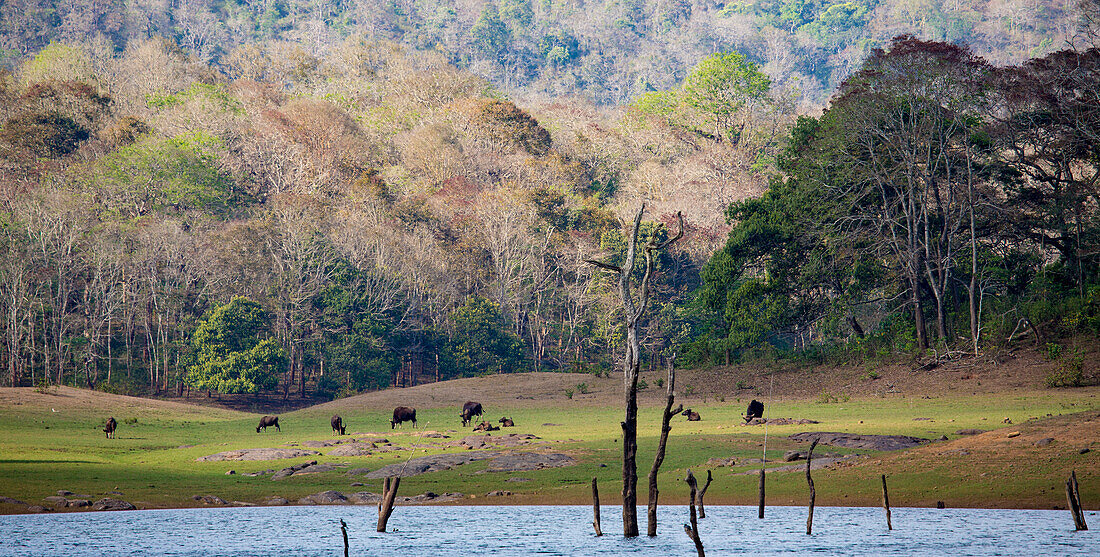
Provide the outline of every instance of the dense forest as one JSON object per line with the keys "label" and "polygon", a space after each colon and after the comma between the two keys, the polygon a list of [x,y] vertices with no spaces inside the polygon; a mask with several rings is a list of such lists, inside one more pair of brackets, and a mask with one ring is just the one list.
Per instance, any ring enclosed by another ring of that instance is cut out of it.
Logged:
{"label": "dense forest", "polygon": [[[253,392],[328,396],[467,375],[534,370],[608,371],[622,350],[621,311],[613,283],[585,259],[615,262],[626,255],[622,221],[647,202],[643,241],[661,241],[682,210],[685,238],[659,260],[644,342],[651,363],[677,353],[683,365],[723,364],[758,357],[869,359],[978,355],[1024,335],[1065,364],[1050,384],[1081,384],[1081,360],[1062,339],[1100,335],[1100,61],[1095,0],[1068,17],[1072,46],[1001,66],[958,44],[902,35],[860,56],[818,116],[801,115],[783,82],[791,76],[746,52],[706,50],[687,63],[681,78],[593,99],[626,102],[610,108],[579,96],[541,97],[547,71],[565,80],[563,68],[539,67],[522,83],[502,75],[509,58],[497,54],[488,70],[467,53],[409,43],[421,24],[375,21],[365,34],[346,7],[323,12],[271,2],[265,7],[207,3],[181,5],[171,18],[134,24],[141,7],[80,19],[60,9],[24,10],[19,21],[2,8],[12,70],[0,76],[0,357],[7,385],[71,384],[130,393]],[[206,40],[180,32],[184,16],[201,19],[223,9]],[[459,46],[475,40],[478,15],[471,28],[436,28]],[[760,4],[737,11],[753,22],[777,11]],[[808,3],[796,36],[819,19]],[[418,14],[412,4],[370,14]],[[530,24],[559,7],[540,3]],[[529,97],[506,93],[519,86],[532,87]],[[608,80],[631,74],[607,69]]]}
{"label": "dense forest", "polygon": [[844,78],[857,69],[872,49],[884,47],[894,36],[907,33],[929,40],[968,43],[975,53],[1000,66],[1058,51],[1075,31],[1077,0],[732,0],[308,0],[192,0],[166,1],[6,0],[0,4],[0,48],[9,64],[15,64],[54,41],[120,51],[153,35],[170,39],[201,62],[213,64],[230,77],[259,79],[254,62],[277,48],[318,58],[350,37],[361,36],[370,41],[392,41],[412,49],[437,53],[447,62],[489,80],[509,94],[542,92],[548,97],[579,94],[600,104],[622,104],[651,89],[669,89],[683,80],[698,61],[715,52],[737,51],[750,57],[798,104],[820,107]]}

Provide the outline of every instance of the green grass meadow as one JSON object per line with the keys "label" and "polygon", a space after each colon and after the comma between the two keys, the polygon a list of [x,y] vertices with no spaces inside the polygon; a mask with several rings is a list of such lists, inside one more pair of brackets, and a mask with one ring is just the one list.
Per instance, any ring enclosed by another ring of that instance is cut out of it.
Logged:
{"label": "green grass meadow", "polygon": [[[192,495],[214,495],[229,501],[257,503],[273,494],[293,500],[322,490],[381,492],[381,481],[339,471],[300,475],[273,482],[270,476],[248,477],[243,473],[282,468],[308,460],[374,469],[414,457],[467,450],[443,445],[473,433],[461,427],[456,408],[418,408],[419,429],[407,424],[390,431],[389,410],[348,408],[340,411],[349,433],[378,433],[407,450],[357,457],[313,457],[261,462],[196,462],[198,457],[232,449],[295,446],[307,440],[334,439],[329,423],[331,410],[309,408],[280,415],[281,431],[254,432],[260,415],[198,406],[137,404],[125,407],[49,405],[50,396],[65,397],[65,393],[27,396],[27,401],[0,406],[0,494],[35,505],[62,488],[97,499],[112,491],[141,508],[198,506]],[[699,423],[675,417],[660,480],[662,504],[683,504],[687,494],[682,479],[689,468],[704,479],[708,468],[714,470],[714,481],[707,493],[707,504],[755,504],[757,475],[739,475],[760,466],[743,460],[760,458],[766,432],[768,461],[781,461],[784,451],[806,447],[785,438],[792,433],[813,430],[958,438],[954,431],[966,428],[1018,428],[1030,419],[1100,410],[1099,388],[956,397],[855,399],[825,403],[809,400],[773,401],[765,415],[819,420],[815,425],[740,426],[745,401],[693,401],[691,406],[703,416]],[[1100,446],[1083,456],[1066,443],[1043,456],[980,462],[897,453],[871,455],[875,463],[814,472],[819,505],[875,505],[880,497],[878,473],[889,474],[894,505],[930,506],[940,499],[954,506],[1049,508],[1066,502],[1058,478],[1076,468],[1087,508],[1097,508]],[[514,408],[493,408],[486,420],[509,415],[518,425],[492,434],[529,433],[542,438],[524,450],[566,452],[578,460],[575,466],[524,472],[487,472],[484,460],[402,480],[400,495],[454,492],[465,494],[462,504],[589,504],[591,478],[598,478],[603,503],[616,504],[621,480],[620,408],[568,403],[555,407],[516,404]],[[643,505],[659,430],[661,407],[643,407],[640,414],[639,493]],[[804,504],[807,490],[803,471],[769,474],[768,504]],[[109,414],[119,422],[116,439],[106,439],[100,428]],[[732,458],[738,463],[731,468],[707,465],[710,458]],[[819,446],[817,453],[869,452]],[[25,512],[25,507],[0,504],[0,512]],[[449,439],[425,438],[424,431],[445,433]],[[495,490],[509,490],[513,495],[486,497]]]}

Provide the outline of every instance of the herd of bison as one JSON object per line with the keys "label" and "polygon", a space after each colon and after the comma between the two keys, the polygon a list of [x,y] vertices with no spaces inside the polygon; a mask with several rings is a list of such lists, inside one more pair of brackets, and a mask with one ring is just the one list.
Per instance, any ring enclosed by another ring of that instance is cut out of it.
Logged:
{"label": "herd of bison", "polygon": [[[405,422],[411,422],[413,427],[417,426],[416,409],[399,405],[394,410],[390,421],[392,429]],[[459,414],[463,427],[469,426],[475,416],[480,418],[483,414],[483,407],[479,402],[467,401]],[[756,418],[762,418],[764,407],[762,403],[756,400],[751,400],[743,417],[746,423]],[[511,427],[515,425],[512,419],[503,416],[498,422],[501,426],[495,426],[486,420],[474,427],[474,431],[493,431],[498,430],[502,427]],[[263,416],[256,428],[256,433],[266,432],[268,427],[273,427],[281,433],[278,416]],[[330,422],[333,432],[339,435],[346,435],[346,426],[339,415],[332,415]],[[117,427],[117,422],[114,417],[110,417],[106,422],[103,430],[108,438],[114,438],[114,433]],[[699,413],[686,408],[680,415],[686,416],[688,421],[701,421]]]}

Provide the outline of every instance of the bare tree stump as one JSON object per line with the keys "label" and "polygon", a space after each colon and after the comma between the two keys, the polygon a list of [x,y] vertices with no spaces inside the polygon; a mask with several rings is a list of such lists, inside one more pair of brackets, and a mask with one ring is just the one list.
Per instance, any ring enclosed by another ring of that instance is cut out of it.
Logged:
{"label": "bare tree stump", "polygon": [[759,495],[758,518],[762,519],[764,518],[765,502],[765,472],[763,462],[759,474]]}
{"label": "bare tree stump", "polygon": [[347,528],[346,524],[341,517],[340,521],[344,547],[344,557],[348,557],[349,553],[349,545],[347,532]]}
{"label": "bare tree stump", "polygon": [[1076,480],[1075,471],[1071,471],[1071,475],[1066,483],[1066,488],[1069,507],[1073,516],[1076,531],[1084,531],[1088,529],[1081,506],[1077,478]]}
{"label": "bare tree stump", "polygon": [[675,355],[669,362],[667,377],[666,405],[663,411],[661,433],[655,458],[648,477],[649,485],[649,494],[647,514],[647,535],[653,537],[657,535],[657,512],[659,492],[657,483],[658,473],[665,456],[668,436],[671,429],[670,421],[673,416],[679,414],[682,409],[682,405],[678,405],[675,409],[671,408],[675,398],[675,369],[674,365]]}
{"label": "bare tree stump", "polygon": [[816,493],[813,481],[811,475],[811,468],[812,454],[818,443],[816,438],[812,443],[807,455],[806,466],[806,477],[810,493],[807,522],[806,523],[806,534],[811,536]]}
{"label": "bare tree stump", "polygon": [[697,550],[698,557],[705,557],[703,545],[699,536],[697,521],[696,504],[697,481],[689,468],[685,482],[686,481],[690,489],[690,497],[689,508],[690,524],[684,524],[684,528],[685,532],[694,543]]}
{"label": "bare tree stump", "polygon": [[887,487],[886,477],[883,473],[881,477],[882,484],[883,504],[885,511],[888,530],[892,530],[891,513]]}
{"label": "bare tree stump", "polygon": [[384,481],[382,499],[379,504],[379,516],[377,526],[377,532],[385,532],[387,523],[390,516],[392,514],[393,506],[400,481],[400,477],[387,477]]}
{"label": "bare tree stump", "polygon": [[600,505],[597,484],[597,478],[593,476],[591,486],[592,486],[593,508],[593,526],[597,537],[602,536],[602,532],[600,524]]}
{"label": "bare tree stump", "polygon": [[698,495],[698,508],[699,518],[701,519],[705,518],[705,512],[703,502],[703,498],[709,486],[712,482],[712,471],[708,469],[707,474],[707,479],[703,487],[700,491]]}

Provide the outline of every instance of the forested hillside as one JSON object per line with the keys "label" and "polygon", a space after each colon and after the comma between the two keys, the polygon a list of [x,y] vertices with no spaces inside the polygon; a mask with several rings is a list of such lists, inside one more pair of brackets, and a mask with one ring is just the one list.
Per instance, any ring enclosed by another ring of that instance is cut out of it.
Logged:
{"label": "forested hillside", "polygon": [[[115,57],[87,45],[53,44],[2,80],[3,240],[4,360],[9,382],[120,383],[126,388],[180,391],[183,386],[249,392],[278,386],[285,392],[353,390],[485,372],[610,366],[619,337],[610,282],[599,279],[583,260],[599,252],[620,257],[624,246],[617,215],[648,199],[653,223],[667,221],[683,208],[691,233],[682,250],[661,261],[658,300],[667,316],[698,280],[698,269],[722,241],[722,211],[729,202],[763,191],[766,156],[780,141],[773,130],[732,146],[630,111],[606,112],[576,100],[533,107],[541,121],[500,96],[490,84],[430,53],[408,52],[397,44],[348,40],[321,59],[301,54],[295,65],[270,64],[254,79],[232,79],[164,39],[135,42]],[[662,343],[675,336],[676,321],[664,318]],[[647,235],[667,233],[647,223]]]}
{"label": "forested hillside", "polygon": [[436,52],[446,61],[496,83],[504,91],[542,92],[552,96],[579,94],[600,103],[621,104],[651,89],[668,89],[685,78],[690,68],[711,52],[738,51],[749,56],[784,89],[806,106],[821,106],[839,83],[856,69],[873,48],[884,46],[893,36],[908,33],[929,40],[968,43],[977,54],[1001,66],[1061,49],[1075,29],[1077,0],[985,0],[968,2],[933,0],[379,0],[332,1],[272,0],[182,0],[178,2],[7,0],[0,7],[0,42],[9,64],[17,64],[52,41],[97,45],[101,49],[117,51],[155,35],[174,41],[203,62],[211,62],[231,76],[255,78],[253,62],[275,46],[292,59],[295,48],[318,58],[353,35],[373,41],[389,40],[422,51]]}
{"label": "forested hillside", "polygon": [[[647,203],[642,241],[660,240],[682,210],[686,237],[660,259],[643,342],[652,362],[678,352],[684,365],[702,365],[790,353],[864,359],[931,354],[936,358],[994,351],[1023,336],[1066,364],[1051,384],[1081,384],[1091,372],[1067,340],[1100,333],[1100,111],[1100,55],[1091,23],[1069,29],[1079,48],[1041,55],[1016,66],[997,66],[959,45],[902,37],[860,56],[820,117],[800,117],[789,90],[750,54],[704,49],[662,83],[602,100],[631,99],[620,107],[601,106],[577,96],[514,101],[501,90],[520,85],[455,54],[376,38],[382,23],[359,35],[324,19],[295,19],[272,2],[269,19],[228,19],[256,27],[234,40],[220,22],[206,43],[191,35],[150,38],[152,19],[138,33],[127,18],[92,18],[99,33],[41,46],[50,37],[79,28],[51,9],[44,25],[19,27],[27,49],[0,78],[0,356],[7,385],[69,384],[138,393],[200,391],[329,395],[477,374],[554,369],[605,371],[614,367],[622,346],[620,306],[613,282],[584,259],[616,262],[626,254],[621,221]],[[185,29],[168,19],[156,29]]]}

